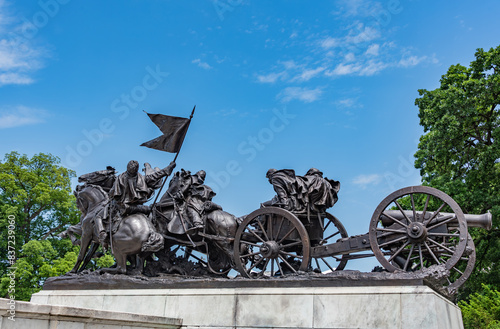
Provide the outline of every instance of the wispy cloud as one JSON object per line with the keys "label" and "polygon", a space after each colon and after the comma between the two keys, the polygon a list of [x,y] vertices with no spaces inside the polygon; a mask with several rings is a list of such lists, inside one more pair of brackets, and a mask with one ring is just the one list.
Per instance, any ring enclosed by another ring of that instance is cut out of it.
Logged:
{"label": "wispy cloud", "polygon": [[319,67],[315,69],[305,69],[298,75],[291,80],[293,81],[308,81],[314,77],[318,75],[325,70],[325,67]]}
{"label": "wispy cloud", "polygon": [[358,48],[363,44],[368,43],[381,37],[380,31],[374,27],[366,26],[362,23],[357,23],[348,30],[346,35],[333,37],[334,36],[326,36],[320,39],[318,42],[320,46],[323,50],[330,50],[334,48],[348,49],[353,47]]}
{"label": "wispy cloud", "polygon": [[408,56],[401,59],[398,63],[399,66],[402,67],[409,67],[418,65],[418,64],[427,59],[427,56],[418,56],[412,55],[414,56]]}
{"label": "wispy cloud", "polygon": [[30,84],[35,81],[32,77],[33,73],[43,67],[42,58],[47,56],[47,52],[43,48],[35,46],[31,39],[26,37],[22,36],[23,31],[26,32],[26,27],[13,16],[9,12],[7,8],[7,1],[0,0],[0,86],[16,84]]}
{"label": "wispy cloud", "polygon": [[193,64],[197,64],[200,67],[206,70],[208,70],[212,69],[212,65],[211,67],[208,63],[201,61],[202,60],[198,58],[193,60],[192,61]]}
{"label": "wispy cloud", "polygon": [[340,9],[334,13],[337,15],[341,15],[346,18],[357,17],[369,17],[382,10],[383,8],[381,3],[376,1],[368,0],[337,0],[337,8]]}
{"label": "wispy cloud", "polygon": [[[299,47],[307,47],[302,52],[308,53],[299,57],[291,57],[288,53],[286,61],[280,60],[268,70],[254,75],[255,81],[259,83],[284,85],[277,98],[285,102],[295,98],[306,102],[306,98],[299,98],[299,94],[311,95],[309,99],[318,99],[321,95],[322,89],[315,89],[311,85],[312,79],[321,80],[320,84],[324,86],[327,78],[337,79],[348,76],[373,76],[389,69],[410,69],[424,63],[437,63],[437,58],[419,54],[417,50],[410,47],[402,47],[390,39],[393,32],[377,20],[381,12],[385,10],[381,2],[376,0],[335,0],[337,10],[332,13],[336,19],[345,23],[341,29],[315,31],[310,25],[307,29],[299,24],[295,24],[292,30],[294,35],[306,36],[301,44],[291,38],[286,41],[288,48]],[[403,9],[398,7],[399,12]]]}
{"label": "wispy cloud", "polygon": [[370,185],[375,185],[379,184],[382,180],[382,176],[378,174],[370,174],[368,175],[359,175],[354,178],[352,183],[360,186],[364,189],[368,187]]}
{"label": "wispy cloud", "polygon": [[344,108],[349,108],[362,107],[362,105],[358,104],[357,99],[355,98],[343,98],[345,99],[341,99],[335,102],[337,106]]}
{"label": "wispy cloud", "polygon": [[336,47],[340,44],[340,41],[336,38],[331,37],[327,37],[323,39],[320,42],[321,47],[325,49],[328,49]]}
{"label": "wispy cloud", "polygon": [[257,78],[258,82],[263,83],[275,83],[276,81],[284,76],[285,72],[272,72],[272,73],[261,75],[257,75]]}
{"label": "wispy cloud", "polygon": [[18,106],[12,108],[0,109],[0,129],[10,128],[28,125],[43,123],[48,115],[47,111],[39,109],[31,108],[24,106]]}
{"label": "wispy cloud", "polygon": [[320,75],[327,67],[321,66],[314,68],[310,68],[304,64],[298,65],[293,59],[288,61],[279,61],[277,67],[275,67],[273,72],[263,74],[259,74],[256,76],[258,83],[276,83],[277,81],[292,82],[305,82],[310,80],[315,77]]}
{"label": "wispy cloud", "polygon": [[378,56],[379,54],[380,45],[378,44],[373,44],[369,46],[365,53],[365,55]]}
{"label": "wispy cloud", "polygon": [[287,87],[281,92],[276,97],[283,102],[288,102],[294,100],[299,100],[305,103],[310,103],[315,101],[319,99],[323,92],[322,88],[318,87],[314,89],[303,87]]}

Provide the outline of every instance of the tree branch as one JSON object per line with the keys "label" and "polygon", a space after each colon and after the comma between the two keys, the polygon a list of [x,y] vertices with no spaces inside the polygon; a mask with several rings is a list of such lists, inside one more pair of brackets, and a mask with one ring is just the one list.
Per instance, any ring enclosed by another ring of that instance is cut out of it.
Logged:
{"label": "tree branch", "polygon": [[51,229],[40,238],[41,240],[45,240],[46,239],[54,232],[55,232],[64,226],[64,224],[61,224],[56,227],[52,229]]}

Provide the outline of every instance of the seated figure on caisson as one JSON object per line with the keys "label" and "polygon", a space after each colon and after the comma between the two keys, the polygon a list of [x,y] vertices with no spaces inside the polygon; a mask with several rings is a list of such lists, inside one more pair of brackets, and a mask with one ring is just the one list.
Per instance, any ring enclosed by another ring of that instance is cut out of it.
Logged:
{"label": "seated figure on caisson", "polygon": [[279,170],[273,169],[269,169],[266,176],[276,192],[276,196],[272,199],[262,204],[263,207],[270,206],[275,206],[283,208],[298,214],[311,212],[316,213],[322,213],[335,204],[338,199],[337,194],[340,188],[340,182],[323,177],[323,173],[316,168],[312,168],[303,176],[296,176],[293,169],[285,169]]}

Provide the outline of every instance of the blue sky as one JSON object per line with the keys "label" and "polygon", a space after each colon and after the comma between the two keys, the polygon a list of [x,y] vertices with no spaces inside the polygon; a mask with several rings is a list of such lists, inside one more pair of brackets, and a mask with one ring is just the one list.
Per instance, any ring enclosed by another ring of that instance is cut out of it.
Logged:
{"label": "blue sky", "polygon": [[[469,65],[477,48],[497,47],[499,43],[498,1],[383,1],[361,0],[316,1],[257,1],[241,0],[189,1],[147,0],[100,1],[63,0],[18,1],[0,0],[0,155],[14,150],[29,155],[41,152],[54,154],[79,175],[113,165],[120,173],[131,159],[161,167],[168,165],[175,155],[138,146],[161,134],[142,111],[187,117],[196,103],[196,112],[178,160],[178,169],[207,170],[207,182],[217,193],[215,201],[237,216],[249,213],[275,194],[264,176],[269,168],[291,168],[302,175],[311,167],[318,167],[328,177],[341,181],[339,201],[330,211],[342,220],[350,235],[366,233],[372,213],[380,201],[396,188],[420,184],[418,171],[413,168],[413,158],[422,130],[418,123],[418,109],[413,105],[419,89],[436,89],[440,78],[451,64]],[[373,264],[353,262],[350,268],[366,270]]]}

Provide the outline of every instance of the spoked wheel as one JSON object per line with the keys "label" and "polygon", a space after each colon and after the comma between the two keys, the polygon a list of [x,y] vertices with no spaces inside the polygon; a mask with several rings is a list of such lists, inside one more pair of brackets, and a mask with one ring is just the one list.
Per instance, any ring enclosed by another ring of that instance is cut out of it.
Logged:
{"label": "spoked wheel", "polygon": [[234,259],[236,268],[243,276],[251,278],[270,277],[280,276],[306,271],[309,264],[310,254],[310,243],[308,233],[298,218],[290,212],[280,208],[272,207],[265,207],[257,210],[248,215],[237,230],[234,243]]}
{"label": "spoked wheel", "polygon": [[[324,246],[335,242],[341,238],[347,238],[348,236],[347,232],[340,220],[329,213],[327,213],[322,226],[322,238],[314,244],[314,247]],[[323,257],[314,257],[314,251],[311,255],[311,267],[316,270],[316,269],[322,272],[327,271],[334,271],[343,270],[347,263],[347,259],[348,255],[334,255]]]}
{"label": "spoked wheel", "polygon": [[467,243],[467,224],[463,212],[455,201],[445,193],[433,188],[424,186],[415,186],[401,189],[392,193],[382,201],[376,209],[370,222],[369,233],[370,244],[374,254],[383,267],[391,272],[398,270],[411,271],[421,271],[433,265],[438,265],[450,270],[458,263],[464,253]]}
{"label": "spoked wheel", "polygon": [[476,257],[475,245],[469,233],[468,235],[466,248],[464,253],[457,264],[451,268],[450,272],[450,276],[447,280],[447,284],[444,286],[447,290],[449,294],[454,295],[470,276],[474,268]]}

